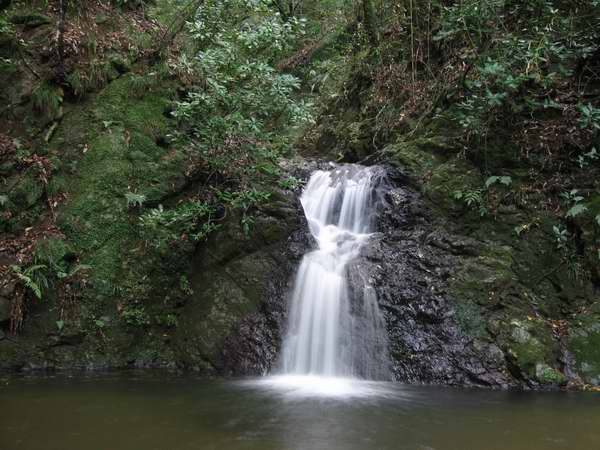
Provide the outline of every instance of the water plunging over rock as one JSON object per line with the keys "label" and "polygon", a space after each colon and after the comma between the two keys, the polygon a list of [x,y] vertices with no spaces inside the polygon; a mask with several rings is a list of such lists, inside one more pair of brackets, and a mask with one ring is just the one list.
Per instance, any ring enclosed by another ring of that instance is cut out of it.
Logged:
{"label": "water plunging over rock", "polygon": [[283,348],[283,372],[287,374],[347,377],[357,376],[369,379],[388,379],[387,341],[384,321],[378,309],[375,292],[358,266],[352,266],[353,283],[349,283],[349,268],[359,255],[362,248],[366,246],[373,231],[374,217],[380,198],[379,192],[385,174],[381,168],[346,165],[330,171],[316,171],[312,176],[302,195],[301,200],[311,234],[314,238],[318,248],[304,256],[298,271],[293,292],[288,331]]}

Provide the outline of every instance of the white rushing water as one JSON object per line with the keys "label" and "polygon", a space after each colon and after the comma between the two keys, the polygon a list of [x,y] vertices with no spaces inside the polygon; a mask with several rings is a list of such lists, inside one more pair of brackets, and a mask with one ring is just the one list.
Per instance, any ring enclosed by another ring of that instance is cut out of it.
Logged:
{"label": "white rushing water", "polygon": [[381,374],[387,366],[387,349],[385,331],[374,290],[365,280],[358,267],[354,267],[354,282],[349,284],[349,264],[359,256],[361,249],[371,237],[374,215],[378,198],[378,188],[382,178],[382,170],[376,167],[372,168],[354,165],[339,166],[330,171],[315,171],[301,196],[301,201],[308,223],[310,232],[316,241],[317,249],[305,255],[298,270],[291,305],[288,330],[283,347],[282,371],[292,384],[302,383],[302,375],[309,384],[324,386],[323,377],[327,377],[329,385],[340,386],[339,380],[332,384],[331,378],[383,378]]}

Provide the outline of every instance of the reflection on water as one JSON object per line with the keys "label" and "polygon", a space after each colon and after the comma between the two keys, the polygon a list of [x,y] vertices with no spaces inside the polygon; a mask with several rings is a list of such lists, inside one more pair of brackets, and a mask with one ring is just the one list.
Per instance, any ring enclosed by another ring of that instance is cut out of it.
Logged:
{"label": "reflection on water", "polygon": [[88,378],[74,377],[0,379],[0,450],[211,450],[305,450],[384,450],[389,449],[412,450],[600,450],[600,396],[596,394],[570,393],[525,393],[408,386],[403,385],[310,377],[284,377],[231,381],[214,381],[141,374],[129,374]]}

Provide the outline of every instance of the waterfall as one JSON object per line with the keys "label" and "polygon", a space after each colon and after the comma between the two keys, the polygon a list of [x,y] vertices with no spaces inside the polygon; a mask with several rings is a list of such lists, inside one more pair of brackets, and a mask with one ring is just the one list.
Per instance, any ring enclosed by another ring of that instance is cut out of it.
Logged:
{"label": "waterfall", "polygon": [[[331,377],[358,377],[372,379],[387,378],[387,341],[384,322],[378,308],[374,289],[368,283],[359,266],[353,265],[360,253],[361,248],[367,245],[373,231],[374,216],[379,199],[379,190],[383,177],[383,169],[376,167],[366,167],[355,165],[344,165],[329,171],[320,170],[313,173],[301,197],[301,202],[311,234],[316,241],[317,249],[305,255],[298,270],[291,302],[288,329],[283,346],[283,372],[288,375],[315,375]],[[350,270],[359,276],[349,277]]]}

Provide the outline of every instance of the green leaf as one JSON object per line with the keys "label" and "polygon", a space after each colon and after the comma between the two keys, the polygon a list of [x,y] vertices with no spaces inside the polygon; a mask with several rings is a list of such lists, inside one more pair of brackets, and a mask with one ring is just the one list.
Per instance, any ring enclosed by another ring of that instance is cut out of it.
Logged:
{"label": "green leaf", "polygon": [[527,224],[523,224],[525,225],[521,225],[514,227],[514,232],[515,232],[517,236],[520,236],[523,232],[527,230],[528,226]]}
{"label": "green leaf", "polygon": [[573,217],[573,218],[583,213],[589,209],[584,205],[578,204],[576,204],[566,212],[566,217]]}
{"label": "green leaf", "polygon": [[596,223],[600,226],[600,214],[598,214],[595,218]]}
{"label": "green leaf", "polygon": [[486,180],[485,184],[486,188],[488,188],[494,184],[497,183],[504,184],[502,185],[509,186],[512,182],[512,178],[509,176],[491,176]]}
{"label": "green leaf", "polygon": [[130,206],[137,206],[141,207],[146,200],[147,198],[145,195],[141,194],[137,194],[130,192],[125,193],[125,197],[127,200],[127,205]]}
{"label": "green leaf", "polygon": [[486,187],[487,188],[488,188],[492,185],[496,183],[499,179],[499,177],[497,176],[492,176],[488,178],[485,183]]}
{"label": "green leaf", "polygon": [[56,320],[56,325],[59,331],[62,331],[64,327],[65,324],[63,320],[58,320],[57,322]]}

